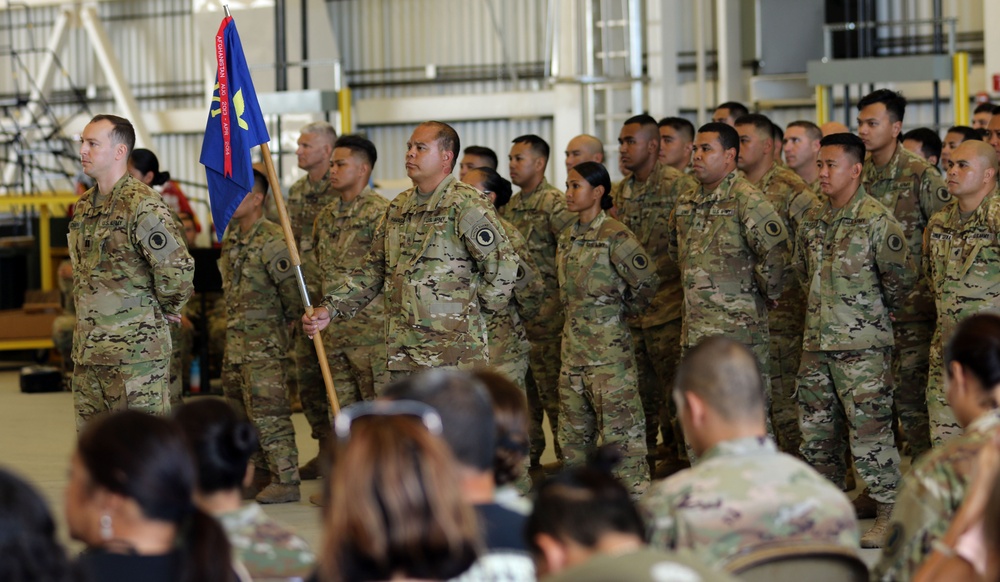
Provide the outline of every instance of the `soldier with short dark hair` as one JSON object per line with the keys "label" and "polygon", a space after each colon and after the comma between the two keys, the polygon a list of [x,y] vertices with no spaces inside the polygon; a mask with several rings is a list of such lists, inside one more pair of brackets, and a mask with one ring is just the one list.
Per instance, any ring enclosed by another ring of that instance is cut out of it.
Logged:
{"label": "soldier with short dark hair", "polygon": [[482,146],[473,145],[466,147],[463,151],[463,156],[459,165],[459,179],[463,181],[467,173],[476,168],[483,167],[488,167],[493,169],[497,169],[499,161],[496,153],[490,148]]}

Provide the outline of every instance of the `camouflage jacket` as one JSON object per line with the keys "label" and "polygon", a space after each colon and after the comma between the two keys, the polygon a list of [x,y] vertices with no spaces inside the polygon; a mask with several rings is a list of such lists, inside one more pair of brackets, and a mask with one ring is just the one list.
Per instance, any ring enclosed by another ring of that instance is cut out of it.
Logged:
{"label": "camouflage jacket", "polygon": [[848,204],[840,209],[834,209],[826,198],[806,214],[796,237],[793,264],[807,293],[806,318],[803,349],[809,351],[855,350],[894,345],[890,312],[901,306],[917,275],[907,248],[902,228],[887,209],[859,188]]}
{"label": "camouflage jacket", "polygon": [[897,144],[895,153],[884,168],[876,168],[870,156],[864,163],[862,175],[862,185],[868,194],[887,207],[905,232],[905,239],[919,276],[908,291],[910,295],[904,306],[894,314],[897,322],[926,321],[934,319],[933,302],[926,279],[922,276],[921,251],[924,230],[931,216],[952,199],[940,174],[929,163]]}
{"label": "camouflage jacket", "polygon": [[543,300],[538,315],[525,321],[525,329],[530,339],[557,337],[562,330],[564,317],[559,304],[559,295],[555,259],[558,237],[565,228],[576,221],[576,214],[568,211],[563,193],[544,180],[533,192],[520,192],[512,197],[508,203],[499,209],[499,215],[515,226],[524,238],[532,258],[539,270],[544,288]]}
{"label": "camouflage jacket", "polygon": [[562,362],[564,366],[591,366],[631,360],[634,356],[631,335],[623,316],[640,312],[654,297],[658,282],[655,267],[637,239],[625,226],[602,211],[589,225],[575,224],[560,235],[556,260],[561,302],[566,316],[562,338]]}
{"label": "camouflage jacket", "polygon": [[344,284],[327,294],[323,303],[334,314],[353,317],[380,293],[384,293],[389,370],[406,370],[445,366],[474,366],[488,361],[484,310],[495,311],[506,308],[516,281],[517,258],[489,202],[475,189],[448,175],[429,196],[419,196],[414,188],[403,192],[391,201],[385,216],[376,230],[370,251]]}
{"label": "camouflage jacket", "polygon": [[957,201],[952,202],[932,217],[926,229],[923,266],[932,291],[937,309],[938,338],[947,339],[959,321],[979,311],[1000,308],[1000,189],[995,189],[982,202],[969,218],[963,222]]}
{"label": "camouflage jacket", "polygon": [[[322,275],[322,291],[324,295],[341,285],[354,269],[363,265],[364,259],[371,247],[378,224],[383,218],[389,203],[385,198],[366,187],[353,201],[345,206],[339,196],[320,211],[316,219],[312,242],[314,257]],[[348,347],[379,345],[385,342],[384,299],[380,294],[353,318],[345,320],[335,320],[322,335],[328,347],[336,350]]]}
{"label": "camouflage jacket", "polygon": [[243,565],[253,580],[266,579],[307,579],[315,566],[315,556],[306,542],[292,531],[268,517],[259,504],[252,502],[235,511],[216,515],[224,530],[233,550],[233,557]]}
{"label": "camouflage jacket", "polygon": [[672,167],[657,162],[651,174],[644,183],[637,183],[633,175],[619,183],[613,195],[618,219],[635,234],[642,246],[655,262],[660,283],[651,305],[638,316],[629,320],[630,325],[644,328],[656,326],[681,318],[683,299],[679,269],[668,253],[669,239],[668,222],[680,192],[695,188],[698,184],[694,178]]}
{"label": "camouflage jacket", "polygon": [[966,428],[963,435],[952,438],[924,455],[903,478],[896,500],[886,545],[873,571],[873,580],[910,580],[930,553],[934,542],[943,536],[963,501],[973,476],[979,451],[1000,427],[1000,411],[992,410],[979,417]]}
{"label": "camouflage jacket", "polygon": [[331,185],[328,171],[320,181],[314,184],[309,181],[308,175],[302,177],[289,188],[287,207],[290,223],[300,254],[303,276],[310,294],[311,301],[314,302],[323,295],[321,290],[324,275],[319,268],[314,257],[313,250],[314,239],[313,230],[320,211],[332,203],[339,200],[339,193]]}
{"label": "camouflage jacket", "polygon": [[287,331],[289,322],[296,322],[303,312],[303,308],[282,228],[265,218],[260,218],[244,233],[237,222],[231,222],[224,237],[220,260],[226,316],[226,361],[240,363],[282,357],[287,348]]}
{"label": "camouflage jacket", "polygon": [[498,366],[505,362],[517,361],[528,353],[530,346],[523,323],[525,319],[536,317],[541,304],[544,299],[544,287],[537,267],[531,257],[524,239],[516,228],[501,217],[499,222],[509,238],[512,247],[518,258],[516,278],[512,299],[505,309],[487,313],[487,324],[488,344],[490,361],[493,366]]}
{"label": "camouflage jacket", "polygon": [[670,220],[670,255],[679,264],[684,295],[684,317],[682,329],[682,346],[694,346],[705,336],[723,334],[748,344],[766,344],[769,340],[765,299],[778,299],[783,288],[788,236],[784,222],[760,191],[734,172],[726,177],[713,192],[705,192],[702,186],[681,194]]}
{"label": "camouflage jacket", "polygon": [[748,437],[721,442],[706,452],[692,468],[680,472],[652,486],[640,505],[649,525],[651,546],[662,549],[688,549],[705,563],[719,566],[743,552],[776,541],[826,543],[857,550],[859,542],[858,524],[850,501],[839,489],[805,463],[779,451],[769,437]]}
{"label": "camouflage jacket", "polygon": [[170,359],[171,342],[166,314],[179,315],[193,291],[194,263],[168,207],[154,190],[126,174],[114,186],[100,205],[96,205],[97,187],[87,192],[76,205],[74,216],[69,226],[68,243],[73,272],[77,321],[73,343],[73,360],[78,364],[111,365]]}
{"label": "camouflage jacket", "polygon": [[[786,167],[774,164],[756,186],[784,220],[789,233],[789,256],[792,251],[792,243],[806,211],[818,204],[818,199],[797,174]],[[784,290],[778,301],[778,307],[768,310],[768,321],[770,333],[777,335],[794,335],[799,336],[803,333],[805,314],[805,291],[795,277],[786,277]]]}

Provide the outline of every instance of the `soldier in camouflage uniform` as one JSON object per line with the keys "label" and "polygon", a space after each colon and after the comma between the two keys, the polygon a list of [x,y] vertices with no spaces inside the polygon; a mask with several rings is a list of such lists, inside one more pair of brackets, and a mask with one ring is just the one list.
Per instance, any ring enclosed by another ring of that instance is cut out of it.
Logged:
{"label": "soldier in camouflage uniform", "polygon": [[[871,155],[865,162],[862,183],[867,193],[888,208],[903,227],[909,252],[921,274],[921,249],[924,229],[930,217],[951,199],[937,169],[903,148],[897,141],[905,111],[906,99],[897,93],[883,89],[869,94],[858,102],[858,133]],[[929,351],[934,327],[934,308],[926,279],[921,275],[903,306],[894,312],[893,374],[895,379],[895,409],[911,455],[916,457],[958,430],[944,402],[931,397],[926,393]],[[931,409],[936,413],[928,420]]]}
{"label": "soldier in camouflage uniform", "polygon": [[[768,323],[770,338],[770,362],[763,364],[768,367],[772,384],[771,417],[777,443],[784,453],[798,455],[801,438],[798,422],[799,416],[795,392],[797,375],[802,351],[802,337],[805,314],[805,293],[799,282],[789,277],[776,307],[768,310]],[[792,170],[776,163],[773,156],[772,123],[767,117],[759,114],[750,114],[737,119],[735,128],[740,136],[740,152],[737,165],[748,181],[760,190],[782,218],[793,241],[805,212],[818,203],[815,194],[807,188],[806,183]],[[812,164],[815,170],[815,155]]]}
{"label": "soldier in camouflage uniform", "polygon": [[[287,209],[292,229],[300,255],[302,271],[312,305],[322,297],[323,274],[313,252],[313,229],[320,211],[339,199],[339,194],[331,184],[329,172],[334,143],[337,138],[334,128],[328,123],[320,121],[307,124],[301,128],[296,152],[299,168],[308,173],[289,187]],[[291,351],[297,385],[304,413],[311,427],[312,437],[320,442],[320,454],[303,465],[301,475],[303,479],[317,479],[320,474],[319,460],[324,452],[331,425],[329,404],[314,344],[295,326],[291,334]]]}
{"label": "soldier in camouflage uniform", "polygon": [[992,312],[973,315],[959,323],[945,355],[948,380],[947,392],[958,422],[964,427],[964,434],[956,436],[922,457],[904,477],[891,523],[888,541],[873,572],[876,580],[911,580],[919,567],[932,551],[935,542],[941,540],[966,497],[977,469],[977,457],[984,446],[991,446],[1000,427],[1000,411],[993,405],[1000,397],[996,381],[1000,374],[1000,316]]}
{"label": "soldier in camouflage uniform", "polygon": [[288,323],[296,320],[303,307],[281,227],[263,217],[263,203],[268,189],[266,176],[255,171],[253,188],[234,213],[224,238],[220,261],[227,321],[226,348],[223,369],[223,389],[228,400],[238,409],[243,411],[259,432],[264,463],[255,462],[259,468],[270,471],[271,481],[255,498],[262,503],[280,503],[299,500],[298,452],[286,383],[287,361],[282,356],[286,347]]}
{"label": "soldier in camouflage uniform", "polygon": [[684,291],[684,315],[681,342],[682,349],[692,347],[706,336],[721,334],[743,342],[757,355],[764,373],[768,411],[770,411],[770,383],[765,365],[770,361],[766,303],[776,301],[782,292],[787,258],[787,232],[782,219],[760,191],[735,172],[740,138],[734,129],[720,122],[701,126],[696,137],[692,171],[699,182],[699,187],[680,194],[670,220],[670,255],[681,269],[681,280]]}
{"label": "soldier in camouflage uniform", "polygon": [[[515,139],[509,155],[509,170],[512,182],[522,189],[499,211],[499,215],[516,227],[527,243],[527,247],[538,268],[545,288],[544,299],[537,316],[524,322],[530,345],[528,382],[529,424],[531,448],[529,455],[531,466],[538,466],[544,449],[543,412],[548,418],[553,435],[558,434],[560,342],[564,319],[558,298],[555,258],[558,236],[564,229],[575,221],[575,215],[567,210],[564,195],[545,180],[544,173],[550,151],[547,143],[538,136],[526,135]],[[555,442],[556,455],[559,456],[559,444]]]}
{"label": "soldier in camouflage uniform", "polygon": [[55,347],[60,356],[64,386],[71,389],[71,379],[73,368],[72,356],[73,350],[73,336],[76,325],[76,314],[74,305],[73,282],[73,274],[72,263],[68,260],[63,260],[57,270],[58,282],[61,297],[62,313],[55,318],[52,327],[52,338]]}
{"label": "soldier in camouflage uniform", "polygon": [[[513,225],[500,218],[500,223],[507,235],[518,258],[517,276],[512,299],[506,309],[487,314],[487,326],[490,366],[526,392],[526,383],[529,366],[530,345],[522,321],[536,316],[544,294],[544,288],[536,266],[526,246],[525,240]],[[508,203],[512,194],[511,183],[503,178],[493,169],[487,167],[474,169],[467,172],[463,181],[483,193],[498,210]]]}
{"label": "soldier in camouflage uniform", "polygon": [[902,306],[916,276],[902,228],[887,209],[869,196],[860,184],[864,154],[863,142],[853,134],[835,134],[822,139],[819,157],[821,186],[826,198],[804,216],[795,240],[795,258],[793,264],[808,294],[802,359],[798,377],[798,399],[801,415],[802,457],[833,482],[843,487],[845,477],[844,442],[840,435],[846,426],[856,467],[877,505],[876,525],[862,537],[862,547],[880,547],[899,478],[899,456],[891,438],[892,377],[889,369],[893,338],[889,312]]}
{"label": "soldier in camouflage uniform", "polygon": [[789,123],[786,127],[783,148],[784,158],[789,169],[793,170],[807,185],[810,191],[815,194],[819,192],[819,186],[818,169],[816,163],[816,156],[820,147],[819,143],[823,136],[819,126],[809,121],[799,120]]}
{"label": "soldier in camouflage uniform", "polygon": [[599,439],[606,445],[615,444],[621,449],[623,459],[614,472],[636,499],[645,492],[650,483],[642,403],[638,388],[632,339],[624,316],[640,313],[654,297],[658,282],[655,266],[631,230],[603,212],[612,206],[610,178],[604,165],[586,161],[569,172],[567,183],[568,210],[578,213],[578,222],[560,235],[556,259],[560,298],[566,317],[563,331],[559,393],[560,402],[559,442],[565,464],[582,464]]}
{"label": "soldier in camouflage uniform", "polygon": [[1000,308],[1000,197],[997,188],[997,154],[989,145],[977,140],[964,142],[950,156],[950,168],[947,175],[949,192],[955,199],[932,217],[925,232],[923,267],[937,308],[937,321],[931,348],[928,387],[928,402],[931,410],[940,410],[936,416],[949,409],[943,384],[942,356],[944,343],[949,339],[958,322],[970,315],[983,310]]}
{"label": "soldier in camouflage uniform", "polygon": [[660,137],[660,144],[658,160],[661,164],[671,166],[679,171],[687,173],[690,169],[695,129],[692,123],[686,119],[679,117],[664,117],[658,123],[658,130]]}
{"label": "soldier in camouflage uniform", "polygon": [[[330,172],[330,183],[340,194],[339,198],[325,207],[318,216],[313,231],[313,250],[316,262],[322,273],[324,295],[337,287],[350,275],[352,270],[362,265],[378,226],[389,204],[385,198],[368,188],[369,179],[377,157],[375,146],[366,138],[350,135],[339,138],[335,145]],[[332,328],[322,335],[340,407],[364,400],[376,398],[376,391],[385,381],[385,319],[383,298],[379,295],[353,318],[335,322]]]}
{"label": "soldier in camouflage uniform", "polygon": [[193,290],[193,261],[166,204],[156,192],[127,174],[127,161],[136,136],[129,120],[110,115],[97,115],[84,129],[80,151],[84,172],[98,183],[78,201],[69,229],[68,244],[73,270],[73,284],[77,323],[73,340],[73,389],[78,428],[101,411],[129,408],[155,414],[168,413],[168,370],[171,348],[168,323],[180,321],[180,313]]}
{"label": "soldier in camouflage uniform", "polygon": [[600,139],[592,135],[586,134],[582,134],[573,138],[568,142],[565,152],[565,166],[568,173],[572,168],[581,163],[588,161],[603,163],[605,155],[604,146]]}
{"label": "soldier in camouflage uniform", "polygon": [[691,551],[705,563],[718,566],[757,546],[778,543],[823,543],[854,550],[858,545],[858,525],[847,497],[808,465],[778,450],[765,428],[765,396],[755,355],[739,342],[715,335],[688,351],[678,371],[673,392],[688,441],[700,459],[697,464],[654,485],[641,504],[649,525],[651,546],[663,549]]}
{"label": "soldier in camouflage uniform", "polygon": [[476,190],[451,176],[459,150],[459,135],[447,124],[432,121],[419,125],[409,140],[406,161],[407,173],[415,185],[392,200],[361,267],[356,268],[344,283],[326,295],[312,317],[302,316],[304,331],[311,336],[328,325],[332,316],[352,317],[380,294],[384,294],[388,367],[391,382],[423,368],[468,368],[489,363],[484,312],[505,309],[515,283],[517,259],[490,203]]}
{"label": "soldier in camouflage uniform", "polygon": [[[626,120],[619,134],[619,157],[631,175],[618,184],[612,195],[619,220],[634,233],[642,246],[655,262],[660,284],[651,305],[628,319],[636,360],[639,389],[644,411],[647,449],[651,452],[656,450],[661,412],[665,406],[665,387],[672,384],[674,369],[680,358],[681,313],[683,300],[679,269],[669,255],[668,221],[680,191],[690,191],[698,185],[695,179],[658,160],[660,136],[656,120],[647,115],[639,115]],[[663,439],[667,464],[676,464],[683,455],[683,438],[676,420],[676,412],[671,405],[667,416],[671,425],[663,427]]]}

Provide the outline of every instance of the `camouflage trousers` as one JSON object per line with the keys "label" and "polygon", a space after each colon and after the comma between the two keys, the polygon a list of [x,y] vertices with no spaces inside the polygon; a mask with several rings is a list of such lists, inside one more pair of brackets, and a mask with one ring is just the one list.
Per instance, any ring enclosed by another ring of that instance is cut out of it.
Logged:
{"label": "camouflage trousers", "polygon": [[644,433],[645,424],[641,400],[639,395],[634,361],[630,361],[590,366],[570,367],[566,366],[561,370],[559,379],[560,417],[558,436],[564,462],[568,466],[585,464],[587,455],[599,444],[614,445],[620,448],[624,458],[615,469],[615,474],[637,500],[650,486],[650,475]]}
{"label": "camouflage trousers", "polygon": [[168,360],[153,360],[131,364],[100,365],[75,364],[72,383],[76,421],[78,431],[93,417],[103,412],[129,409],[157,415],[167,415],[170,411],[168,396]]}
{"label": "camouflage trousers", "polygon": [[72,353],[73,349],[73,337],[76,324],[76,319],[75,315],[61,315],[56,317],[53,322],[52,335],[54,346],[60,356],[62,368],[64,375],[72,371],[73,369]]}
{"label": "camouflage trousers", "polygon": [[[545,439],[543,427],[543,414],[548,417],[549,425],[554,439],[558,432],[560,400],[561,334],[550,337],[530,340],[529,363],[529,370],[525,384],[529,410],[529,435],[530,449],[529,458],[532,465],[538,465],[545,448]],[[560,444],[557,439],[554,444],[556,456],[561,457]]]}
{"label": "camouflage trousers", "polygon": [[926,403],[929,420],[931,441],[934,447],[939,446],[950,439],[963,434],[963,430],[958,423],[953,411],[947,401],[945,373],[943,360],[944,340],[936,329],[929,356],[929,369],[926,393]]}
{"label": "camouflage trousers", "polygon": [[935,324],[931,321],[895,322],[893,326],[895,347],[893,351],[894,403],[894,410],[904,437],[909,444],[912,457],[916,458],[931,448],[931,439],[929,417],[929,399],[927,393],[928,382],[929,352]]}
{"label": "camouflage trousers", "polygon": [[[222,379],[225,397],[238,410],[244,412],[257,430],[260,438],[261,450],[255,461],[256,466],[266,466],[280,484],[299,484],[298,455],[286,382],[285,360],[278,357],[272,359],[258,360],[241,363],[224,362]],[[261,455],[264,462],[260,462]]]}
{"label": "camouflage trousers", "polygon": [[387,379],[385,343],[374,346],[363,346],[334,349],[327,348],[327,357],[339,406],[343,408],[357,402],[374,400]]}
{"label": "camouflage trousers", "polygon": [[666,396],[672,391],[675,371],[680,359],[681,320],[677,320],[648,328],[630,327],[636,363],[639,391],[645,417],[645,434],[647,450],[651,453],[657,449],[658,433],[662,432],[663,444],[669,461],[677,461],[684,456],[683,436],[672,400]]}
{"label": "camouflage trousers", "polygon": [[172,350],[169,367],[169,399],[171,407],[182,405],[183,387],[189,381],[191,361],[192,359],[193,329],[187,328],[179,323],[169,323],[172,346]]}
{"label": "camouflage trousers", "polygon": [[296,324],[292,329],[292,349],[295,368],[295,375],[304,414],[311,428],[311,437],[321,441],[328,438],[331,433],[330,413],[330,407],[321,370],[313,340],[304,333],[301,326]]}
{"label": "camouflage trousers", "polygon": [[796,385],[802,351],[802,334],[770,334],[770,356],[769,367],[771,379],[771,418],[777,444],[781,451],[798,457],[801,441],[801,434],[799,426],[799,408],[796,396]]}
{"label": "camouflage trousers", "polygon": [[801,457],[836,485],[843,487],[846,474],[844,441],[840,436],[846,428],[856,469],[868,487],[872,498],[881,503],[893,503],[900,478],[900,459],[892,437],[892,389],[890,369],[891,347],[849,351],[803,352],[798,379],[797,394],[802,417],[801,426],[802,436]]}

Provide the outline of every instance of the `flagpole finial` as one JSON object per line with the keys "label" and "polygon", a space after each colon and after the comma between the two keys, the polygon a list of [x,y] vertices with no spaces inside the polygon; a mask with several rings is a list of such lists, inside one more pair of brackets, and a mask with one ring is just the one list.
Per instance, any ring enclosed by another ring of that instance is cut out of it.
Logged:
{"label": "flagpole finial", "polygon": [[229,8],[228,4],[223,4],[223,8],[226,15],[226,17],[231,17],[230,9]]}

